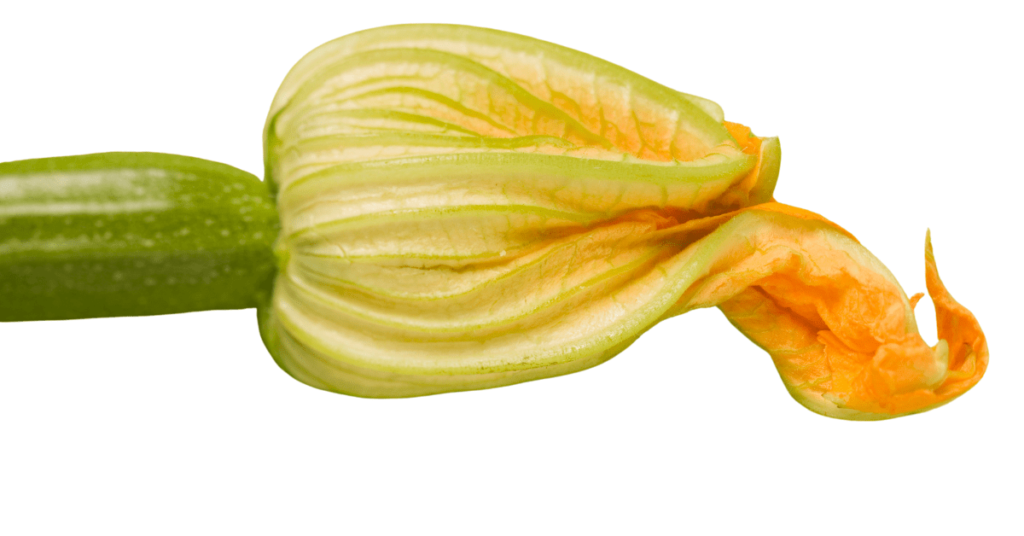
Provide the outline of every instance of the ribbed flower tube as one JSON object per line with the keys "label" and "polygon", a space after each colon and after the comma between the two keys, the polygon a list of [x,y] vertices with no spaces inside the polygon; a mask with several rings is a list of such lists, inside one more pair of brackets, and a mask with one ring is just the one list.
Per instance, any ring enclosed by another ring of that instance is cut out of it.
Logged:
{"label": "ribbed flower tube", "polygon": [[279,365],[299,380],[319,388],[365,397],[403,397],[498,386],[578,371],[610,359],[660,320],[699,307],[720,306],[734,325],[771,354],[790,393],[811,410],[840,418],[875,419],[922,411],[961,394],[982,376],[987,358],[984,338],[971,316],[948,297],[929,259],[929,291],[949,312],[939,345],[930,348],[918,335],[911,302],[888,271],[847,232],[818,215],[772,201],[780,160],[778,139],[754,137],[746,127],[725,121],[721,108],[707,100],[674,91],[615,65],[557,45],[492,30],[444,25],[410,25],[369,30],[332,41],[309,53],[288,75],[272,105],[265,132],[266,179],[276,193],[282,228],[276,247],[280,267],[272,298],[260,307],[261,333]]}

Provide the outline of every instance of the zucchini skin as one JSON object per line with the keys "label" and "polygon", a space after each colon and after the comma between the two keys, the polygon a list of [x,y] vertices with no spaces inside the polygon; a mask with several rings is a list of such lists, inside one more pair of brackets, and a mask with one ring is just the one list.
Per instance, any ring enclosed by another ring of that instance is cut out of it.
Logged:
{"label": "zucchini skin", "polygon": [[277,211],[270,193],[256,176],[227,165],[190,157],[157,153],[103,153],[0,163],[0,321],[46,320],[166,314],[205,310],[250,308],[270,292],[275,269],[273,246],[279,227]]}

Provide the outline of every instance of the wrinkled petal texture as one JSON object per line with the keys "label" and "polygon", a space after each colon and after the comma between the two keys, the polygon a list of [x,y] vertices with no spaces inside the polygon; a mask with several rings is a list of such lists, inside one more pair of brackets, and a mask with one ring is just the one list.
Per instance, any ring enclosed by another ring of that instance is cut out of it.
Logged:
{"label": "wrinkled petal texture", "polygon": [[921,411],[961,394],[983,374],[987,351],[978,324],[943,288],[929,255],[929,281],[944,341],[932,349],[918,335],[910,301],[888,271],[844,230],[815,214],[771,201],[780,159],[778,139],[754,137],[746,127],[724,121],[721,109],[711,101],[673,91],[622,68],[570,49],[512,34],[460,26],[412,25],[375,29],[344,37],[312,51],[289,74],[274,101],[265,131],[267,177],[275,191],[283,225],[277,248],[281,267],[271,302],[260,308],[262,336],[280,365],[299,380],[323,389],[366,397],[401,397],[492,387],[574,372],[610,359],[660,320],[695,308],[719,306],[738,329],[771,354],[791,394],[812,410],[835,417],[870,419]]}

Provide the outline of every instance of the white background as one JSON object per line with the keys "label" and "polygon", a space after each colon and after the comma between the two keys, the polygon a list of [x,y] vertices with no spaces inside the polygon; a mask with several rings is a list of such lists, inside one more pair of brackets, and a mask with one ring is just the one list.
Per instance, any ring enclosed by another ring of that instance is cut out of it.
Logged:
{"label": "white background", "polygon": [[[162,317],[0,324],[0,534],[520,534],[805,533],[1021,534],[1024,360],[1020,351],[1022,150],[1021,11],[1011,3],[920,4],[728,2],[618,3],[375,1],[317,3],[283,0],[270,5],[170,2],[147,8],[136,2],[6,3],[0,10],[0,161],[116,150],[180,153],[224,162],[262,176],[261,131],[270,100],[290,66],[318,44],[354,31],[398,22],[452,22],[494,27],[556,42],[613,61],[676,89],[715,99],[732,119],[781,138],[784,154],[777,199],[822,213],[850,230],[894,272],[909,294],[923,290],[923,239],[930,226],[941,273],[955,297],[975,312],[989,338],[992,355],[988,375],[974,390],[946,407],[918,416],[877,423],[844,422],[813,415],[788,397],[768,357],[731,328],[717,310],[698,311],[663,323],[608,364],[575,375],[494,390],[406,400],[364,400],[316,391],[278,370],[258,338],[254,311],[208,312]],[[934,314],[927,298],[918,308],[923,334],[934,343]]]}

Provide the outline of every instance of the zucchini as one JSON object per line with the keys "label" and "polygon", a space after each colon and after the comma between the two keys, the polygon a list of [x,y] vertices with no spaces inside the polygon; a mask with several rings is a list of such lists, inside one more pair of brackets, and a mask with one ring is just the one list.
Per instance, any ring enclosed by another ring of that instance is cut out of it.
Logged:
{"label": "zucchini", "polygon": [[0,163],[0,321],[44,320],[165,314],[204,310],[249,308],[270,291],[275,263],[272,248],[279,227],[276,207],[265,185],[253,175],[230,166],[191,157],[156,153],[105,153]]}

